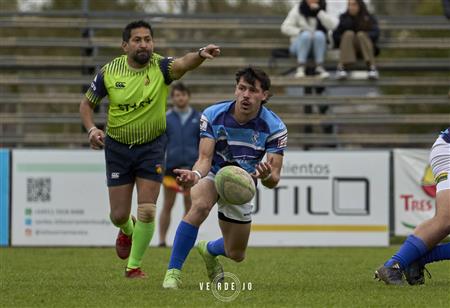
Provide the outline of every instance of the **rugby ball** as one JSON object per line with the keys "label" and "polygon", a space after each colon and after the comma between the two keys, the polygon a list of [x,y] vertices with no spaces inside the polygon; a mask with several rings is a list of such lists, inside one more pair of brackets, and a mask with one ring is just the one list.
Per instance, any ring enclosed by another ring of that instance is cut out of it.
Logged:
{"label": "rugby ball", "polygon": [[243,169],[239,167],[235,166],[225,166],[219,170],[215,177],[215,186],[218,193],[220,197],[227,203],[234,205],[242,205],[247,203],[252,200],[255,194],[256,189],[253,179],[249,173]]}

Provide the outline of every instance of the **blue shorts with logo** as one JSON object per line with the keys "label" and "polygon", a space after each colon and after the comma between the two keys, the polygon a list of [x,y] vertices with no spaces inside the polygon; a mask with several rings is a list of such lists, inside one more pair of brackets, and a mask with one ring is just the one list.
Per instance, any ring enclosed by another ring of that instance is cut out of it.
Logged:
{"label": "blue shorts with logo", "polygon": [[159,182],[162,182],[164,173],[164,167],[165,153],[167,141],[167,136],[164,134],[152,141],[148,143],[137,145],[129,145],[121,143],[108,136],[105,139],[105,154],[107,183],[108,187],[134,183],[136,177],[142,178]]}

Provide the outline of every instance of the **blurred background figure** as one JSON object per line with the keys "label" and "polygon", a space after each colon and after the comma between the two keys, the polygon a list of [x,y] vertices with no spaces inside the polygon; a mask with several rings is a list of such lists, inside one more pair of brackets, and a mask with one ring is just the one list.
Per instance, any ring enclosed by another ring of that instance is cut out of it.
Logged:
{"label": "blurred background figure", "polygon": [[339,61],[336,74],[338,79],[344,79],[348,77],[347,70],[349,65],[355,63],[358,58],[362,58],[367,65],[368,75],[368,79],[379,79],[379,74],[375,65],[375,56],[379,54],[379,49],[376,44],[380,33],[377,20],[374,15],[370,14],[365,3],[361,0],[349,0],[347,11],[340,15],[339,24],[333,33],[334,45],[340,49]]}
{"label": "blurred background figure", "polygon": [[323,64],[327,46],[327,32],[332,30],[336,27],[337,22],[331,15],[326,12],[326,0],[302,0],[291,9],[281,26],[281,30],[283,34],[290,36],[291,44],[289,49],[290,53],[296,56],[298,64],[297,70],[295,74],[295,78],[301,78],[305,76],[305,67],[307,59],[311,57],[314,61],[315,66],[315,74],[323,78],[329,77],[329,73],[324,69]]}
{"label": "blurred background figure", "polygon": [[444,14],[448,20],[449,18],[450,20],[450,0],[442,0],[443,10],[444,10]]}
{"label": "blurred background figure", "polygon": [[184,189],[176,183],[173,169],[182,168],[186,168],[191,169],[197,159],[198,155],[199,133],[200,135],[199,125],[200,113],[190,106],[190,90],[182,83],[176,83],[172,88],[171,93],[171,97],[173,104],[173,108],[168,111],[166,116],[168,141],[166,153],[166,173],[163,181],[164,191],[164,201],[162,210],[159,219],[159,246],[163,247],[166,246],[166,237],[170,222],[171,211],[176,199],[177,193],[182,193],[184,198],[184,209],[186,214],[189,211],[191,203],[190,189]]}

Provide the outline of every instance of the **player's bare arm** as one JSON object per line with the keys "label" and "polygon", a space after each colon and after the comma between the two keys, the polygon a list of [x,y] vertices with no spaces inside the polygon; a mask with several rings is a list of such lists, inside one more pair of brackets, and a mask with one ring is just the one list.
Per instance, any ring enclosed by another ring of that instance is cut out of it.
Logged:
{"label": "player's bare arm", "polygon": [[199,145],[199,157],[191,170],[183,169],[175,169],[173,170],[175,174],[178,174],[177,179],[178,184],[186,188],[194,186],[199,181],[201,177],[205,177],[208,173],[211,167],[214,152],[215,144],[215,140],[210,138],[201,138]]}
{"label": "player's bare arm", "polygon": [[212,59],[220,55],[220,47],[214,44],[210,44],[205,47],[201,48],[199,51],[188,53],[182,57],[175,59],[173,63],[172,62],[171,74],[174,79],[178,79],[182,77],[186,72],[194,69],[200,65],[206,59]]}
{"label": "player's bare arm", "polygon": [[93,119],[93,106],[91,102],[85,97],[81,101],[79,109],[83,124],[85,128],[88,133],[89,142],[92,149],[99,150],[104,147],[104,139],[105,135],[103,131],[95,126]]}
{"label": "player's bare arm", "polygon": [[283,161],[283,156],[279,154],[267,153],[267,160],[264,162],[260,162],[256,167],[256,172],[255,176],[260,179],[261,179],[261,183],[265,186],[269,188],[274,188],[278,183],[280,179],[281,170]]}

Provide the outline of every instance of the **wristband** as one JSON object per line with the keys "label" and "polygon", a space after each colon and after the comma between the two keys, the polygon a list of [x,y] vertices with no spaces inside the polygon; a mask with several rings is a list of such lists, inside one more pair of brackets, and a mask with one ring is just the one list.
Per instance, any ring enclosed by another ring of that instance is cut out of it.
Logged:
{"label": "wristband", "polygon": [[87,133],[88,135],[89,137],[90,135],[90,134],[94,129],[98,129],[96,128],[98,127],[94,126],[90,128]]}
{"label": "wristband", "polygon": [[260,180],[265,181],[266,181],[272,177],[272,176],[270,172],[269,175],[268,175],[264,178]]}
{"label": "wristband", "polygon": [[199,179],[202,179],[202,174],[197,170],[193,170],[192,172],[199,176]]}
{"label": "wristband", "polygon": [[203,51],[207,48],[203,47],[199,49],[198,52],[198,56],[202,59],[206,59],[206,57],[202,56],[201,53]]}

